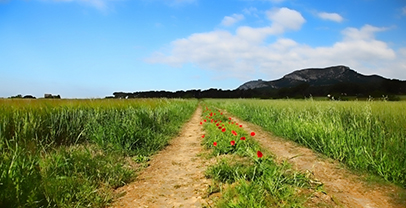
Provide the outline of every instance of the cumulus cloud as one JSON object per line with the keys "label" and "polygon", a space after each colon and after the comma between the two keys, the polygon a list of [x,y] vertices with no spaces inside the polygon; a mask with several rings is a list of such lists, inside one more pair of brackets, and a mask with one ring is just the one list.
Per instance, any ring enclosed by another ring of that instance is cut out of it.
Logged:
{"label": "cumulus cloud", "polygon": [[[255,73],[260,72],[269,76],[264,78],[273,79],[278,78],[293,70],[308,67],[321,67],[344,64],[364,73],[379,73],[383,75],[392,73],[386,69],[397,71],[406,71],[406,66],[399,57],[405,57],[406,49],[395,51],[389,47],[387,43],[376,39],[374,34],[388,29],[369,25],[365,25],[360,28],[347,27],[341,31],[342,39],[328,46],[318,47],[313,47],[306,44],[297,42],[292,39],[281,37],[280,34],[289,30],[299,30],[305,20],[299,12],[285,8],[271,10],[267,12],[267,17],[271,21],[270,26],[257,28],[246,26],[238,27],[234,33],[223,30],[219,30],[203,33],[195,33],[186,38],[176,40],[171,43],[170,50],[166,53],[158,51],[145,60],[150,63],[159,63],[171,65],[177,67],[190,63],[203,69],[211,70],[229,77],[236,77],[245,80],[253,78]],[[271,43],[264,41],[269,37],[276,37],[275,41]]]}
{"label": "cumulus cloud", "polygon": [[222,21],[221,24],[225,26],[230,26],[244,19],[244,15],[240,14],[234,14],[231,16],[225,16]]}
{"label": "cumulus cloud", "polygon": [[287,29],[294,30],[299,30],[301,27],[304,22],[305,24],[305,20],[303,17],[298,11],[289,9],[284,7],[285,8],[279,8],[273,9],[267,12],[268,19],[272,21],[272,26],[273,30],[278,33],[282,33],[286,31]]}
{"label": "cumulus cloud", "polygon": [[317,15],[322,19],[327,20],[338,22],[342,22],[343,21],[343,17],[336,13],[319,12]]}

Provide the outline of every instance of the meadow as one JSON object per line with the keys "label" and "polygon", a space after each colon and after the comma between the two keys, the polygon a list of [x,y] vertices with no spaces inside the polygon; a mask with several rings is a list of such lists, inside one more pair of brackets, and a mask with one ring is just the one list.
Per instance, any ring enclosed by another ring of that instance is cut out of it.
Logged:
{"label": "meadow", "polygon": [[[179,131],[199,105],[198,100],[194,99],[66,100],[46,100],[0,99],[0,207],[107,207],[117,196],[113,190],[134,180],[138,169],[142,169],[151,155],[162,149]],[[272,155],[255,141],[255,133],[246,132],[230,117],[225,117],[226,112],[258,125],[275,135],[294,141],[341,162],[357,172],[371,173],[406,188],[406,102],[362,101],[347,101],[343,102],[306,100],[209,99],[200,102],[204,109],[201,124],[207,134],[203,136],[203,145],[211,151],[211,156],[218,158],[218,163],[207,168],[206,177],[213,179],[214,183],[208,190],[209,194],[222,192],[222,197],[217,202],[217,207],[235,207],[304,206],[309,193],[323,191],[323,187],[313,183],[307,174],[293,171],[288,163],[276,164]]]}
{"label": "meadow", "polygon": [[362,101],[348,101],[344,102],[303,100],[258,100],[236,99],[221,99],[213,100],[207,99],[205,103],[216,106],[244,120],[258,125],[278,136],[294,141],[334,159],[344,163],[350,168],[358,171],[371,173],[406,188],[406,102]]}
{"label": "meadow", "polygon": [[134,164],[147,161],[149,156],[166,146],[169,140],[179,132],[180,128],[190,117],[197,105],[197,100],[165,99],[109,100],[37,100],[3,99],[0,102],[0,207],[104,207],[112,201],[115,196],[112,190],[129,182],[135,178]]}
{"label": "meadow", "polygon": [[255,132],[247,132],[231,117],[226,117],[221,110],[215,105],[206,103],[201,124],[205,130],[206,135],[202,135],[203,139],[203,146],[210,151],[210,157],[216,158],[217,162],[206,169],[206,177],[211,178],[213,182],[208,191],[209,195],[219,192],[221,193],[221,197],[213,199],[215,202],[215,207],[233,207],[237,208],[256,207],[303,207],[313,192],[322,191],[322,187],[317,184],[312,184],[311,179],[308,175],[293,170],[290,164],[286,162],[278,164],[273,156],[269,154],[267,150],[262,148],[255,139]]}

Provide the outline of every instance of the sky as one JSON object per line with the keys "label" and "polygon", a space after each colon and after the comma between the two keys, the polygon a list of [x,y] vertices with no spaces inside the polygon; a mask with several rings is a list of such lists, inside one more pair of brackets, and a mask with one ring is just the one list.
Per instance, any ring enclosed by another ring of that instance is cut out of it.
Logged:
{"label": "sky", "polygon": [[377,74],[392,79],[406,80],[406,0],[305,0],[118,0],[0,0],[0,97],[10,97],[18,94],[43,97],[45,93],[58,94],[63,98],[103,98],[117,92],[131,92],[155,90],[174,91],[196,89],[235,89],[245,82],[258,79],[275,80],[296,70],[307,68],[321,68],[338,65],[345,65],[365,75]]}

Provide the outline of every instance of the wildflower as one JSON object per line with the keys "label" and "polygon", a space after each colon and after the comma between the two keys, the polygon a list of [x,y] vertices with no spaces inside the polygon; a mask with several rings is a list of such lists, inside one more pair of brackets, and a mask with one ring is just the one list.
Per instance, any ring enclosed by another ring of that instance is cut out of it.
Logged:
{"label": "wildflower", "polygon": [[222,127],[220,126],[217,128],[222,129]]}
{"label": "wildflower", "polygon": [[235,141],[233,140],[229,143],[233,146],[235,145]]}
{"label": "wildflower", "polygon": [[237,136],[237,133],[233,130],[231,132],[233,135]]}
{"label": "wildflower", "polygon": [[204,134],[200,137],[205,138],[205,135]]}
{"label": "wildflower", "polygon": [[207,122],[206,118],[204,121],[205,122]]}
{"label": "wildflower", "polygon": [[219,123],[217,123],[216,126],[219,126]]}
{"label": "wildflower", "polygon": [[223,113],[220,114],[223,115]]}
{"label": "wildflower", "polygon": [[239,125],[239,127],[242,127],[242,125]]}
{"label": "wildflower", "polygon": [[241,137],[240,140],[246,140],[246,138],[245,137]]}
{"label": "wildflower", "polygon": [[251,134],[251,136],[255,136],[255,132],[251,132],[250,136]]}
{"label": "wildflower", "polygon": [[204,123],[200,122],[200,126],[201,125]]}
{"label": "wildflower", "polygon": [[225,132],[227,130],[224,128],[223,127],[222,132]]}
{"label": "wildflower", "polygon": [[231,117],[229,117],[229,120],[231,120]]}
{"label": "wildflower", "polygon": [[261,151],[257,151],[257,156],[258,158],[262,158],[263,155]]}
{"label": "wildflower", "polygon": [[213,146],[217,146],[217,142],[213,142]]}

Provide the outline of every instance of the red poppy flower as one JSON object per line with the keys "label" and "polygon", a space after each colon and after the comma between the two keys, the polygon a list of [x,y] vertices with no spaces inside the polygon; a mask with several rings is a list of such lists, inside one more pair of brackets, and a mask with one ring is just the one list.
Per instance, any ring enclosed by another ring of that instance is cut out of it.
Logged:
{"label": "red poppy flower", "polygon": [[242,125],[238,126],[241,127],[242,127]]}
{"label": "red poppy flower", "polygon": [[217,146],[217,142],[213,142],[213,146]]}
{"label": "red poppy flower", "polygon": [[240,140],[246,140],[246,138],[245,137],[241,137]]}
{"label": "red poppy flower", "polygon": [[231,120],[231,117],[229,117],[229,120]]}
{"label": "red poppy flower", "polygon": [[203,138],[205,138],[205,135],[200,136]]}
{"label": "red poppy flower", "polygon": [[229,143],[233,146],[235,145],[235,141],[233,140]]}
{"label": "red poppy flower", "polygon": [[213,114],[216,115],[216,113]]}
{"label": "red poppy flower", "polygon": [[225,132],[227,130],[224,128],[223,127],[222,132]]}
{"label": "red poppy flower", "polygon": [[222,129],[222,127],[220,126],[217,128]]}
{"label": "red poppy flower", "polygon": [[201,125],[204,123],[200,122],[200,126]]}
{"label": "red poppy flower", "polygon": [[237,136],[237,133],[233,130],[231,132],[233,135]]}
{"label": "red poppy flower", "polygon": [[263,155],[261,151],[257,151],[257,156],[258,158],[262,158]]}
{"label": "red poppy flower", "polygon": [[219,126],[219,123],[217,123],[216,126]]}
{"label": "red poppy flower", "polygon": [[207,122],[206,118],[204,121],[205,122]]}
{"label": "red poppy flower", "polygon": [[212,112],[208,115],[213,116],[213,113]]}
{"label": "red poppy flower", "polygon": [[250,136],[251,134],[251,136],[255,136],[255,132],[251,132]]}
{"label": "red poppy flower", "polygon": [[223,113],[220,114],[223,115]]}

